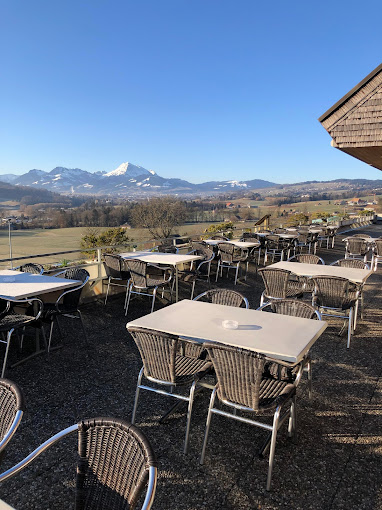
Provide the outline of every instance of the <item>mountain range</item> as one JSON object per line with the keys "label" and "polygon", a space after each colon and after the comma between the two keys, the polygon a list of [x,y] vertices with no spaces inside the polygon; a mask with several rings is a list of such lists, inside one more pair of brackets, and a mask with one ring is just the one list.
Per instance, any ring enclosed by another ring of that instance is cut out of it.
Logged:
{"label": "mountain range", "polygon": [[33,169],[22,175],[6,174],[0,175],[0,181],[16,185],[28,186],[66,194],[95,195],[108,195],[119,196],[170,193],[186,194],[213,193],[266,188],[277,185],[269,181],[258,179],[243,181],[232,180],[228,181],[211,181],[199,184],[194,184],[182,179],[161,177],[154,171],[126,162],[111,172],[97,172],[93,173],[76,168],[72,169],[57,167],[49,172]]}

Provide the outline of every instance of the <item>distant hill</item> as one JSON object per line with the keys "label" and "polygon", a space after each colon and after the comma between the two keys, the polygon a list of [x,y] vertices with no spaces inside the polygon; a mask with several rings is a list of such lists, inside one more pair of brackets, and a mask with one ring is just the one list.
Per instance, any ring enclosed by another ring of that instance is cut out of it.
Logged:
{"label": "distant hill", "polygon": [[41,203],[61,203],[68,206],[77,204],[79,200],[75,200],[71,197],[67,197],[44,189],[37,189],[30,187],[10,184],[5,182],[0,181],[0,202],[11,201],[15,201],[20,202],[26,205],[31,205]]}

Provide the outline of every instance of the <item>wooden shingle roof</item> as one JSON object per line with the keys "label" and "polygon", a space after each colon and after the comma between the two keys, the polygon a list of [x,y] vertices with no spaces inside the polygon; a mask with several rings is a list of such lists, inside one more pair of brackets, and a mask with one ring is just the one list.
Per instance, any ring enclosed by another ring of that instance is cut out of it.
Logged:
{"label": "wooden shingle roof", "polygon": [[377,168],[382,170],[382,63],[339,101],[334,105],[318,119],[332,138],[332,146]]}

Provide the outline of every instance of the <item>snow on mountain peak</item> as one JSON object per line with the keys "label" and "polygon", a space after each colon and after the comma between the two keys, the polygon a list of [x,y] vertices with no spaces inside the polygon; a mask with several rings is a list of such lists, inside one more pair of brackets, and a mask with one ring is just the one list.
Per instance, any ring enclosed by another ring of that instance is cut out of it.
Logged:
{"label": "snow on mountain peak", "polygon": [[125,175],[131,178],[136,177],[140,175],[146,174],[150,174],[155,175],[155,171],[145,169],[145,168],[132,164],[128,162],[124,162],[119,167],[112,171],[105,174],[104,173],[104,177],[112,177],[121,176]]}

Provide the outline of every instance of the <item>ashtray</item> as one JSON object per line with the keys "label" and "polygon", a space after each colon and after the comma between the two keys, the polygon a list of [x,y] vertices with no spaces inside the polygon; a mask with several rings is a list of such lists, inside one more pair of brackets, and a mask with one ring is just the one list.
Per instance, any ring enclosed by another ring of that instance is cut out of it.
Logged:
{"label": "ashtray", "polygon": [[233,330],[238,329],[239,324],[237,321],[231,320],[225,320],[221,322],[223,323],[222,324],[223,328],[228,329],[229,329]]}

